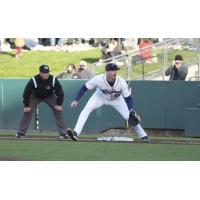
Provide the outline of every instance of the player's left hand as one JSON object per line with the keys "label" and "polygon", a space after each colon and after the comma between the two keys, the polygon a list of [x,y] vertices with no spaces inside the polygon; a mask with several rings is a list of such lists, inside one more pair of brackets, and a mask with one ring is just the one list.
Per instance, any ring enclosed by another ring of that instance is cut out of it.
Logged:
{"label": "player's left hand", "polygon": [[134,126],[138,124],[139,123],[141,123],[141,118],[139,114],[138,114],[133,110],[131,111],[130,112],[128,121],[130,126],[131,125],[132,126],[133,125]]}
{"label": "player's left hand", "polygon": [[60,111],[64,110],[61,108],[63,107],[59,105],[55,105],[55,107],[54,107],[56,111],[60,112]]}

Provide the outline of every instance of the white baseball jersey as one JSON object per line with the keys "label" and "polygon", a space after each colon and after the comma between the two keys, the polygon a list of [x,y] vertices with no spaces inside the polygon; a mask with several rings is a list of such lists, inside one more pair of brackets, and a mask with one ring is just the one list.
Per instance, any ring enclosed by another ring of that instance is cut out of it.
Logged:
{"label": "white baseball jersey", "polygon": [[106,78],[106,74],[102,74],[94,77],[85,84],[88,90],[92,90],[92,89],[96,88],[98,93],[99,93],[103,96],[108,100],[113,100],[120,96],[121,95],[126,98],[127,97],[131,95],[131,92],[125,80],[119,76],[117,74],[116,79],[114,85],[111,87],[108,82]]}
{"label": "white baseball jersey", "polygon": [[[131,95],[131,93],[125,80],[119,76],[116,76],[115,84],[111,87],[107,81],[106,76],[106,74],[102,74],[94,77],[85,84],[88,90],[92,90],[92,89],[96,88],[96,90],[93,94],[88,101],[86,105],[80,114],[78,120],[74,129],[79,137],[79,135],[80,135],[83,127],[89,116],[91,112],[100,107],[104,105],[109,105],[119,112],[122,117],[127,121],[129,117],[129,110],[127,105],[123,97],[127,97]],[[140,137],[143,137],[147,135],[139,123],[138,125],[132,127],[137,132]]]}

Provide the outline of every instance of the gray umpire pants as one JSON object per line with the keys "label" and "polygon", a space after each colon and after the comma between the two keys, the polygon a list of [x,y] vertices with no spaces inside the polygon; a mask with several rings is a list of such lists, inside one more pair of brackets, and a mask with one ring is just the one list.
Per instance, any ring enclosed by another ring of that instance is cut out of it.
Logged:
{"label": "gray umpire pants", "polygon": [[53,113],[56,125],[58,129],[60,135],[67,134],[66,131],[66,127],[64,121],[64,116],[62,111],[56,111],[54,107],[55,107],[56,103],[56,98],[55,96],[51,96],[46,99],[40,99],[32,95],[30,98],[30,103],[31,111],[29,112],[23,112],[22,115],[21,121],[20,121],[18,133],[24,134],[25,135],[27,131],[31,121],[33,112],[35,111],[37,106],[40,102],[44,102],[48,104],[51,109]]}

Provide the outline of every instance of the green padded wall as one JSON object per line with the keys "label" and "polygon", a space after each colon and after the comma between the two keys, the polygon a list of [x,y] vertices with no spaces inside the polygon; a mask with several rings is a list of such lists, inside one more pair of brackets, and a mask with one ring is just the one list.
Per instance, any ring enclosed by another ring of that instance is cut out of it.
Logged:
{"label": "green padded wall", "polygon": [[200,118],[200,108],[186,108],[184,111],[184,119],[185,135],[188,136],[194,136],[192,137],[198,136],[199,138],[200,134],[200,122],[199,124]]}
{"label": "green padded wall", "polygon": [[0,129],[3,129],[3,80],[0,79]]}
{"label": "green padded wall", "polygon": [[197,102],[195,102],[197,107],[200,107],[200,83],[196,85],[195,89],[194,93],[195,91],[196,96],[195,101]]}
{"label": "green padded wall", "polygon": [[[8,129],[12,130],[14,129],[18,129],[20,119],[23,109],[23,100],[22,98],[24,87],[26,84],[28,80],[29,79],[3,79],[3,92],[2,97],[3,95],[3,113],[2,111],[3,119],[3,129]],[[32,119],[32,122],[30,126],[30,129],[34,129],[34,119]]]}
{"label": "green padded wall", "polygon": [[166,83],[168,90],[167,88],[166,99],[166,123],[165,127],[168,129],[184,129],[184,109],[190,107],[195,107],[197,104],[197,86],[195,82],[175,81],[167,81]]}
{"label": "green padded wall", "polygon": [[165,127],[165,115],[166,107],[165,109],[166,101],[166,95],[167,88],[164,81],[147,81],[149,82],[143,81],[135,81],[131,83],[132,91],[132,95],[134,100],[135,110],[141,115],[142,119],[142,125],[146,128],[154,128],[161,129]]}
{"label": "green padded wall", "polygon": [[[131,81],[131,85],[133,93],[135,109],[142,117],[142,124],[144,128],[157,129],[177,129],[181,130],[185,129],[184,112],[186,108],[195,108],[200,105],[200,83],[196,81]],[[22,111],[23,107],[22,100],[23,91],[26,84],[29,79],[0,79],[0,129],[17,129]],[[77,108],[72,110],[70,107],[70,102],[72,101],[78,90],[85,82],[84,80],[62,80],[61,82],[65,94],[65,98],[63,106],[65,120],[67,127],[74,127],[81,111],[94,91],[87,92],[82,98]],[[112,108],[107,106],[103,106],[92,113],[89,117],[83,129],[86,132],[99,132],[110,128],[125,127],[125,122],[121,116]],[[51,111],[46,104],[42,103],[39,106],[39,121],[41,130],[56,130],[56,128]],[[34,118],[33,118],[30,129],[35,129],[34,124]]]}

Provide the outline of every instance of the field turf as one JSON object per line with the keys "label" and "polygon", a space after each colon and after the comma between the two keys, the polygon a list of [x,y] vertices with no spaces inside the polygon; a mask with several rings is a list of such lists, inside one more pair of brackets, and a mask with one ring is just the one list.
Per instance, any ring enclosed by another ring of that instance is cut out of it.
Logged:
{"label": "field turf", "polygon": [[[67,141],[61,141],[57,140],[57,138],[51,141],[43,140],[39,141],[23,140],[0,140],[0,160],[15,160],[50,161],[200,161],[200,138],[187,138],[183,137],[179,138],[171,137],[155,137],[155,136],[151,139],[155,141],[163,140],[180,141],[194,142],[194,144],[161,144],[126,143],[97,142],[89,142],[85,141],[73,142],[69,140]],[[100,135],[93,135],[89,137],[94,138]],[[87,137],[88,136],[83,135],[82,138]],[[135,141],[139,140],[136,137]]]}

